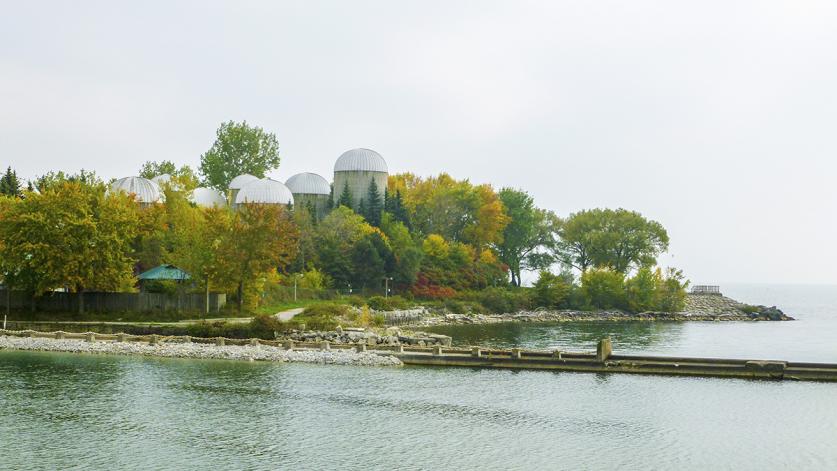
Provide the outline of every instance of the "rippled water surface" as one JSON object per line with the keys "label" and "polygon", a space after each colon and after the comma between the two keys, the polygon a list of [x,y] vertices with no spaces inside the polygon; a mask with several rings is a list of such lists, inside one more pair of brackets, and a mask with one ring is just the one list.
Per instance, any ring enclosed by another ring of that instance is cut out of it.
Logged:
{"label": "rippled water surface", "polygon": [[[837,385],[833,384],[434,368],[376,368],[160,359],[0,351],[0,469],[669,469],[837,469]],[[479,327],[457,331],[463,342],[590,348],[602,333],[613,334],[617,350],[721,356],[750,356],[837,361],[837,289],[822,287],[737,287],[740,300],[776,303],[801,319],[798,323],[743,324],[572,324],[515,326],[509,333]]]}

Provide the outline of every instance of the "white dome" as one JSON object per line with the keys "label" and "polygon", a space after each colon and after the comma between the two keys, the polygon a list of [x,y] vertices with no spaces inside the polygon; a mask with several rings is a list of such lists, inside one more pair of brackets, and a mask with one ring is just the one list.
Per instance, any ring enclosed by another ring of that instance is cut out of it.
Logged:
{"label": "white dome", "polygon": [[317,174],[307,172],[294,175],[287,180],[285,184],[290,189],[293,194],[303,194],[326,195],[331,195],[331,188],[329,182],[323,177]]}
{"label": "white dome", "polygon": [[259,178],[249,174],[242,174],[232,179],[229,185],[229,189],[234,190],[239,190],[249,183],[259,180]]}
{"label": "white dome", "polygon": [[387,165],[382,156],[376,152],[370,149],[358,148],[343,153],[336,162],[334,168],[334,172],[349,171],[353,171],[388,172]]}
{"label": "white dome", "polygon": [[161,185],[166,184],[171,182],[172,176],[169,174],[161,174],[151,178],[151,180],[159,185]]}
{"label": "white dome", "polygon": [[164,201],[164,196],[158,184],[150,180],[139,177],[125,177],[112,183],[109,190],[115,192],[120,191],[135,195],[138,202],[143,203],[155,203]]}
{"label": "white dome", "polygon": [[215,189],[211,188],[200,187],[194,189],[190,195],[189,200],[196,205],[209,208],[214,207],[224,207],[226,204],[226,200],[222,193]]}
{"label": "white dome", "polygon": [[283,183],[267,178],[250,182],[240,189],[235,199],[235,204],[255,203],[268,204],[293,204],[294,200],[292,192]]}

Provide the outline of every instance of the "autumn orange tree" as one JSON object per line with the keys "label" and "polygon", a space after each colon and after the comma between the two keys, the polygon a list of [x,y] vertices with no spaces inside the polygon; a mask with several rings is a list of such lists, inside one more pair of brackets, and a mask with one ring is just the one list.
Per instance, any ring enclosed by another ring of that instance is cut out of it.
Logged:
{"label": "autumn orange tree", "polygon": [[254,204],[245,204],[238,207],[230,216],[228,224],[223,225],[218,221],[214,221],[217,226],[211,232],[217,234],[218,277],[236,285],[239,311],[243,308],[245,288],[274,269],[283,269],[296,258],[299,232],[286,208],[280,205]]}

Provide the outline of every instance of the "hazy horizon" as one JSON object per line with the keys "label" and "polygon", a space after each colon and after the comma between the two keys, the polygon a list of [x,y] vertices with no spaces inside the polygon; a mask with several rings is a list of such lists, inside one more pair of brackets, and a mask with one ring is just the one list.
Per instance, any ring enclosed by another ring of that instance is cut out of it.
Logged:
{"label": "hazy horizon", "polygon": [[146,160],[170,160],[195,167],[211,145],[220,122],[246,120],[278,135],[282,164],[272,176],[284,180],[297,172],[312,171],[331,179],[333,162],[343,151],[357,147],[373,148],[386,158],[391,173],[407,171],[424,176],[446,172],[458,178],[527,190],[540,206],[564,215],[589,207],[625,207],[661,222],[669,232],[672,247],[659,263],[680,267],[693,283],[837,284],[837,227],[834,182],[837,177],[837,55],[836,5],[828,2],[705,2],[679,5],[661,1],[617,2],[432,2],[406,3],[380,2],[246,2],[147,2],[140,4],[33,2],[4,4],[6,14],[0,20],[0,142],[4,143],[0,166],[11,165],[24,180],[54,170],[92,169],[106,179],[136,174]]}

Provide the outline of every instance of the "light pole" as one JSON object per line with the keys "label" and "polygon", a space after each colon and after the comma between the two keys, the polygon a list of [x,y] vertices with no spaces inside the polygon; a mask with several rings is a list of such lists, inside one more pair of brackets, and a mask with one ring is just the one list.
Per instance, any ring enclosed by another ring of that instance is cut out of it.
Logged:
{"label": "light pole", "polygon": [[298,280],[301,275],[302,274],[296,273],[295,273],[293,277],[294,279],[294,302],[298,301],[297,300],[297,284]]}
{"label": "light pole", "polygon": [[388,282],[394,279],[391,277],[385,277],[385,299],[388,298],[389,289],[388,286]]}

